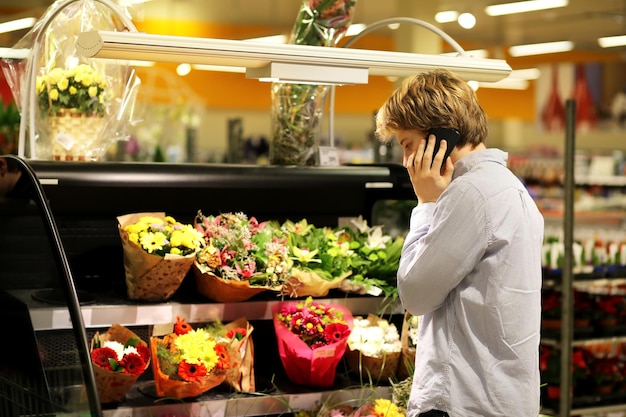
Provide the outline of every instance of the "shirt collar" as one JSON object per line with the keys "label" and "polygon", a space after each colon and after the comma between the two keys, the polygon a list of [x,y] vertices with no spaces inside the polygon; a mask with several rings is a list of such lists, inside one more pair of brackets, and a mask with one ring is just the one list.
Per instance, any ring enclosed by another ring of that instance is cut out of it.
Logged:
{"label": "shirt collar", "polygon": [[465,174],[477,165],[484,162],[494,162],[506,166],[508,158],[508,153],[496,148],[491,148],[472,152],[462,158],[455,163],[454,168],[453,179]]}

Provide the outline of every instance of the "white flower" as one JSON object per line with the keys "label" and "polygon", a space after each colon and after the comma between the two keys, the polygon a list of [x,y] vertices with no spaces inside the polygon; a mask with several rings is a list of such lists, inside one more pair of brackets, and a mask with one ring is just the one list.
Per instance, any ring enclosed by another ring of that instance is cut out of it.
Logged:
{"label": "white flower", "polygon": [[115,341],[105,341],[102,346],[110,348],[115,351],[117,356],[117,360],[119,361],[127,354],[132,353],[139,354],[136,348],[132,346],[128,346],[125,348],[123,344],[119,342]]}
{"label": "white flower", "polygon": [[348,343],[353,350],[359,350],[364,356],[380,358],[389,353],[396,353],[401,351],[401,343],[399,334],[395,325],[383,319],[372,320],[356,317],[353,322],[353,327],[348,340]]}
{"label": "white flower", "polygon": [[117,356],[117,360],[119,361],[124,355],[124,346],[122,343],[115,341],[106,341],[103,343],[103,347],[107,347],[115,351]]}
{"label": "white flower", "polygon": [[368,235],[368,240],[365,244],[365,246],[371,249],[385,249],[387,243],[391,238],[391,236],[383,234],[382,226],[375,226],[369,230]]}

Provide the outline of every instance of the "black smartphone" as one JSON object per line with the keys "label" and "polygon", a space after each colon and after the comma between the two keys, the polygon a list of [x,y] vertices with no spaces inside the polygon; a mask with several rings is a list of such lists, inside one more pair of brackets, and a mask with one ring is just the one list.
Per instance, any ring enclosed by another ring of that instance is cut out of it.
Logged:
{"label": "black smartphone", "polygon": [[441,140],[445,139],[447,143],[447,147],[443,162],[445,167],[445,162],[452,151],[458,142],[460,137],[460,133],[456,129],[448,128],[432,128],[428,133],[427,140],[431,134],[434,134],[436,138],[435,147],[433,151],[433,160],[439,149]]}

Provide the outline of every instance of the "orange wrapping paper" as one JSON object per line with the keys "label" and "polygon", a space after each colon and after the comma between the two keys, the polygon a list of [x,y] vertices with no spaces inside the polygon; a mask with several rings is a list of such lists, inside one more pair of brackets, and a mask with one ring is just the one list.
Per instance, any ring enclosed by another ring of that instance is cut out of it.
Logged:
{"label": "orange wrapping paper", "polygon": [[160,397],[167,397],[179,399],[194,397],[198,396],[211,389],[223,383],[226,377],[226,372],[210,372],[208,375],[197,382],[189,382],[170,379],[168,375],[164,374],[160,369],[159,362],[157,354],[159,339],[158,337],[151,337],[150,341],[152,356],[154,358],[152,367],[155,381],[156,394]]}
{"label": "orange wrapping paper", "polygon": [[[136,382],[140,375],[133,375],[104,369],[94,365],[93,368],[99,398],[101,403],[107,403],[118,402],[124,399],[125,395]],[[117,324],[113,324],[106,333],[101,335],[97,332],[91,342],[90,351],[94,349],[95,338],[98,337],[103,344],[106,341],[116,341],[123,344],[130,338],[135,338],[140,339],[136,334],[123,326]],[[140,344],[147,346],[146,342],[140,340]],[[150,361],[146,365],[146,370],[149,365]]]}
{"label": "orange wrapping paper", "polygon": [[201,268],[196,261],[193,265],[193,271],[195,278],[198,292],[210,299],[217,302],[223,303],[238,302],[247,300],[256,295],[269,290],[274,290],[269,287],[259,287],[251,286],[248,281],[233,281],[225,280],[210,272],[203,273]]}
{"label": "orange wrapping paper", "polygon": [[133,300],[156,301],[163,301],[170,298],[180,286],[195,260],[195,254],[183,256],[169,254],[164,257],[153,255],[146,252],[138,245],[130,241],[128,234],[123,228],[127,225],[136,223],[141,217],[150,216],[164,218],[166,213],[135,213],[118,217],[118,230],[122,241],[127,292],[128,297]]}
{"label": "orange wrapping paper", "polygon": [[[277,339],[280,358],[288,378],[295,383],[301,385],[324,387],[333,386],[337,367],[346,350],[348,336],[337,342],[316,349],[312,349],[296,335],[289,330],[281,321],[277,319],[277,315],[283,307],[298,304],[294,302],[276,303],[272,308],[274,327]],[[345,306],[325,304],[326,306],[335,308],[343,313],[343,319],[351,330],[353,317],[350,311]]]}

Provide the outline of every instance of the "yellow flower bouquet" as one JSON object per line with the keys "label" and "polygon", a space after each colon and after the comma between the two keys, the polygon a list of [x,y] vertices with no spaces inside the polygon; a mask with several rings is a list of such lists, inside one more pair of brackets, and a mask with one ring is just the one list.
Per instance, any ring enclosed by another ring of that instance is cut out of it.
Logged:
{"label": "yellow flower bouquet", "polygon": [[164,301],[171,297],[179,287],[193,264],[198,250],[204,245],[203,235],[190,224],[182,224],[164,213],[137,213],[118,217],[118,228],[122,242],[124,258],[124,264],[128,297],[133,300]]}
{"label": "yellow flower bouquet", "polygon": [[46,74],[36,77],[36,88],[40,110],[51,117],[68,110],[72,110],[78,114],[103,116],[105,111],[105,104],[108,99],[106,92],[107,84],[106,78],[92,67],[86,64],[81,64],[69,69],[55,68]]}
{"label": "yellow flower bouquet", "polygon": [[178,399],[195,397],[223,383],[227,376],[227,372],[231,366],[227,342],[212,332],[204,328],[195,328],[178,316],[173,332],[162,337],[150,337],[151,352],[154,359],[153,370],[155,382],[156,394],[161,397],[169,397]]}
{"label": "yellow flower bouquet", "polygon": [[51,144],[52,158],[56,160],[71,161],[75,160],[84,161],[93,159],[92,154],[94,146],[105,123],[104,115],[111,98],[106,77],[92,67],[86,64],[81,64],[68,69],[56,67],[45,74],[36,77],[36,90],[38,103],[42,118],[48,121],[49,133]]}

